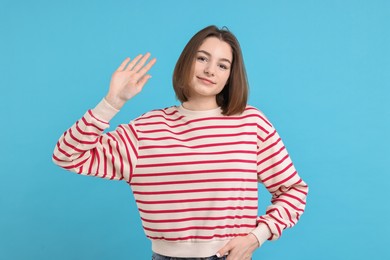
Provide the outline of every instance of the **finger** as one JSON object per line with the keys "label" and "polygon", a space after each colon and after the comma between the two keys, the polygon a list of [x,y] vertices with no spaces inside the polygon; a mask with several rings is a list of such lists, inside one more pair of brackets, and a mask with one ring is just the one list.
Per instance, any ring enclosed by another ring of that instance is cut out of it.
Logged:
{"label": "finger", "polygon": [[227,244],[216,253],[216,256],[220,258],[221,257],[227,254],[229,254],[227,253],[231,250],[231,246],[229,242],[228,244]]}
{"label": "finger", "polygon": [[132,70],[133,68],[142,57],[143,55],[140,54],[136,56],[128,65],[126,69],[128,71]]}
{"label": "finger", "polygon": [[154,58],[148,62],[139,72],[139,75],[142,76],[146,74],[156,62],[156,58]]}
{"label": "finger", "polygon": [[145,63],[148,59],[150,57],[150,53],[146,53],[142,58],[135,66],[133,69],[133,71],[137,72],[143,67]]}
{"label": "finger", "polygon": [[143,87],[151,77],[151,75],[145,75],[143,76],[142,76],[140,80],[138,82],[139,87],[143,88]]}
{"label": "finger", "polygon": [[131,59],[127,57],[121,64],[117,69],[117,71],[123,71],[126,66],[126,65],[130,60]]}

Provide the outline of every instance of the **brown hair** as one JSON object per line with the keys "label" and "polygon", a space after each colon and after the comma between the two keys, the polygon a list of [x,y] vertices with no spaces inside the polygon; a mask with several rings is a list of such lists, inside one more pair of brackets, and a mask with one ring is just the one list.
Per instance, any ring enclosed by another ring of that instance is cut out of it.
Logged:
{"label": "brown hair", "polygon": [[189,86],[193,72],[193,67],[197,51],[206,38],[211,37],[215,37],[229,44],[232,49],[233,59],[229,78],[224,88],[216,97],[217,104],[222,108],[222,113],[225,115],[241,114],[246,107],[248,95],[248,85],[246,73],[241,50],[239,43],[235,36],[225,27],[221,29],[213,25],[205,28],[196,33],[190,40],[184,48],[176,64],[173,75],[173,86],[177,97],[180,102],[188,101],[189,95]]}

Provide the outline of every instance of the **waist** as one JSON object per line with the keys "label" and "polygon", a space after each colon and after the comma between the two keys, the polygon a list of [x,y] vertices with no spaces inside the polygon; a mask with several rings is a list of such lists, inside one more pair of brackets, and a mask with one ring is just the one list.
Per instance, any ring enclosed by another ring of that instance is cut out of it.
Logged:
{"label": "waist", "polygon": [[230,241],[228,240],[219,240],[203,242],[196,241],[176,242],[170,242],[163,240],[152,240],[152,251],[160,255],[167,256],[172,256],[185,258],[188,257],[211,257],[215,255],[224,245]]}

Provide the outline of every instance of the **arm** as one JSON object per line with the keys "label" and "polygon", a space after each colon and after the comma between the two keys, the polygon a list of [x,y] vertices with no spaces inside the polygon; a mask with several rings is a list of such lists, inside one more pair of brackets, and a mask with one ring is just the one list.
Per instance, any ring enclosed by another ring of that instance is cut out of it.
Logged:
{"label": "arm", "polygon": [[257,219],[257,227],[250,233],[247,236],[234,238],[221,249],[218,251],[217,256],[221,256],[229,253],[228,260],[238,260],[251,259],[253,252],[264,243],[267,239],[274,240],[280,237],[284,229],[294,226],[297,222],[304,211],[306,203],[306,196],[308,191],[308,187],[298,175],[283,143],[276,131],[263,115],[261,115],[262,122],[259,123],[258,128],[257,172],[259,182],[263,183],[272,196],[271,205],[267,208],[266,213]]}
{"label": "arm", "polygon": [[268,123],[270,127],[265,131],[259,129],[258,142],[258,156],[257,160],[258,170],[258,178],[272,195],[271,204],[267,209],[266,213],[258,218],[258,227],[251,232],[258,238],[260,245],[266,240],[275,240],[280,237],[284,229],[292,227],[298,222],[299,218],[303,213],[306,205],[306,198],[308,191],[308,186],[299,176],[284,145],[276,130]]}
{"label": "arm", "polygon": [[53,157],[53,161],[59,166],[67,170],[81,174],[116,180],[120,180],[125,179],[129,182],[137,156],[137,138],[136,133],[132,124],[124,125],[119,126],[116,130],[103,135],[103,130],[109,127],[108,120],[103,119],[112,117],[118,112],[113,108],[103,99],[94,109],[90,110],[68,130],[61,136],[54,150]]}
{"label": "arm", "polygon": [[129,181],[131,177],[131,173],[137,157],[137,136],[133,124],[121,125],[115,131],[105,134],[102,132],[109,127],[109,122],[126,102],[141,91],[150,76],[146,74],[157,60],[153,59],[145,65],[146,61],[150,56],[148,53],[146,56],[138,55],[130,64],[128,58],[124,61],[114,73],[111,80],[110,88],[106,97],[94,109],[90,110],[77,122],[61,136],[55,148],[53,155],[53,161],[58,165],[68,170],[83,174],[118,180],[125,179]]}

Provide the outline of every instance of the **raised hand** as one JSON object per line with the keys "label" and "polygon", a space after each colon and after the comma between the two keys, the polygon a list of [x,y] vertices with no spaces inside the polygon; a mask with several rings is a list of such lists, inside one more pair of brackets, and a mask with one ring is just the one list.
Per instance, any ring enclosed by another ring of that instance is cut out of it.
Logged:
{"label": "raised hand", "polygon": [[150,58],[150,53],[146,53],[145,55],[139,55],[130,62],[130,58],[126,58],[118,68],[112,75],[109,90],[106,96],[106,101],[116,108],[119,109],[130,99],[139,93],[143,88],[146,82],[152,77],[147,73],[150,69],[155,63],[156,59],[154,58],[147,63],[145,62]]}

